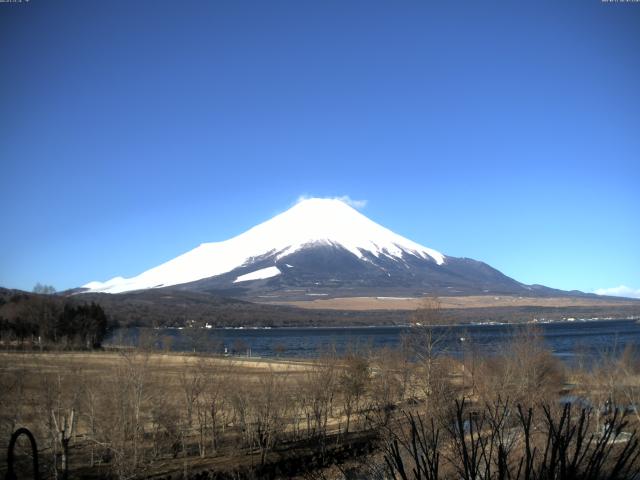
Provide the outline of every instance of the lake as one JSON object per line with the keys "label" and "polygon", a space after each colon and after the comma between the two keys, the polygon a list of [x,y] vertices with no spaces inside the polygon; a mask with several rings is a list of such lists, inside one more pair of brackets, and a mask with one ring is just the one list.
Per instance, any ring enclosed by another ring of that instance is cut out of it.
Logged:
{"label": "lake", "polygon": [[[159,347],[177,351],[195,351],[223,352],[261,357],[291,357],[306,358],[318,356],[321,352],[334,347],[339,354],[354,346],[372,348],[397,347],[404,337],[414,335],[417,327],[396,326],[378,326],[374,327],[313,328],[231,329],[119,329],[105,344],[137,344],[141,337],[147,342],[152,341]],[[544,323],[536,325],[547,345],[555,355],[570,362],[580,352],[592,357],[602,351],[621,351],[628,345],[640,346],[640,323],[636,320],[578,320],[570,322]],[[521,335],[521,327],[510,325],[487,324],[483,325],[466,325],[443,328],[435,327],[434,332],[443,339],[438,348],[454,356],[460,356],[465,351],[472,350],[479,354],[493,354],[517,335]]]}

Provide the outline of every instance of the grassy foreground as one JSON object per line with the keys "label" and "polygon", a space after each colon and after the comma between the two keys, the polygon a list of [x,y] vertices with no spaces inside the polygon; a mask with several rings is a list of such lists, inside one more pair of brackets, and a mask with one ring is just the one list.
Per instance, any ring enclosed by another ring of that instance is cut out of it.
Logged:
{"label": "grassy foreground", "polygon": [[[403,478],[397,466],[410,469],[412,461],[427,460],[434,447],[440,454],[436,476],[415,476],[432,479],[465,478],[459,468],[470,468],[475,478],[496,478],[493,474],[481,477],[464,452],[473,450],[492,465],[497,451],[502,451],[501,476],[509,469],[511,478],[530,478],[516,468],[526,446],[541,442],[531,456],[529,474],[548,467],[540,455],[548,438],[543,436],[558,419],[576,426],[583,406],[589,406],[584,434],[597,439],[614,424],[622,437],[604,441],[604,448],[631,445],[640,415],[633,407],[640,404],[640,363],[634,351],[599,358],[596,367],[568,370],[548,352],[534,332],[525,331],[499,354],[488,358],[471,351],[461,362],[435,353],[438,339],[427,329],[419,330],[398,350],[353,351],[341,357],[329,354],[313,360],[300,361],[213,357],[135,350],[112,352],[0,352],[0,448],[5,451],[11,432],[22,425],[33,432],[38,443],[42,478],[59,478],[67,469],[71,478]],[[25,442],[19,441],[17,471],[29,472],[29,457]],[[529,438],[521,427],[526,424],[517,412],[529,412],[538,436]],[[509,449],[483,451],[489,440],[509,439]],[[405,440],[417,434],[424,451],[412,452]],[[572,397],[575,409],[563,413],[561,399]],[[637,457],[629,458],[625,464],[635,472]],[[570,438],[563,443],[557,438],[552,445],[576,442]],[[496,412],[505,417],[494,425]],[[603,459],[602,472],[611,466]],[[8,465],[0,463],[4,477]],[[595,476],[591,478],[633,478]]]}

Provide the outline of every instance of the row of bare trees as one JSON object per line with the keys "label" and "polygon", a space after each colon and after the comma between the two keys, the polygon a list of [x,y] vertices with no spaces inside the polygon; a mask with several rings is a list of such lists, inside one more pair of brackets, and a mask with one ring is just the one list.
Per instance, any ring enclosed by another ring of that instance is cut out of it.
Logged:
{"label": "row of bare trees", "polygon": [[116,354],[85,354],[71,365],[56,362],[56,358],[64,359],[66,354],[14,354],[0,372],[0,391],[2,406],[0,435],[5,443],[16,428],[26,426],[36,434],[45,464],[41,470],[58,479],[70,467],[105,468],[118,478],[131,478],[145,472],[161,459],[186,459],[244,450],[258,454],[258,462],[264,463],[269,453],[279,442],[324,437],[330,429],[340,428],[343,404],[350,423],[359,412],[368,372],[366,361],[358,359],[357,368],[343,370],[336,358],[314,362],[296,370],[264,364],[258,372],[243,364],[225,358],[167,356],[132,350]]}
{"label": "row of bare trees", "polygon": [[434,480],[459,478],[467,480],[548,479],[640,479],[640,440],[637,433],[640,423],[640,354],[631,344],[622,350],[613,345],[606,351],[584,355],[577,351],[578,362],[572,365],[562,364],[545,345],[540,331],[531,326],[515,327],[513,339],[490,355],[472,349],[453,370],[441,346],[450,334],[440,313],[437,300],[429,298],[425,308],[416,312],[414,322],[417,328],[409,342],[415,355],[415,368],[422,371],[423,397],[419,404],[401,406],[397,415],[383,429],[384,470],[380,478]]}
{"label": "row of bare trees", "polygon": [[469,408],[464,399],[453,403],[446,421],[421,413],[405,413],[388,433],[384,456],[390,477],[405,480],[437,480],[453,478],[472,480],[516,479],[521,480],[594,480],[635,479],[640,473],[640,443],[636,431],[626,432],[630,424],[621,410],[614,410],[608,423],[601,429],[593,428],[593,410],[564,404],[560,410],[544,404],[540,411],[498,399],[491,403]]}

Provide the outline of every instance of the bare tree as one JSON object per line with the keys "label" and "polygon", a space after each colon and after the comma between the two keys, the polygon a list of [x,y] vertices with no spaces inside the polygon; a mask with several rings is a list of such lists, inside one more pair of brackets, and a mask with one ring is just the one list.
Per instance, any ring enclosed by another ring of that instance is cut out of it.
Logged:
{"label": "bare tree", "polygon": [[188,385],[183,385],[186,401],[191,395],[198,425],[198,445],[201,458],[205,456],[209,443],[212,453],[216,451],[220,424],[224,425],[225,389],[227,385],[227,372],[223,370],[217,361],[203,357],[198,360],[193,374],[194,378],[189,388],[184,388]]}
{"label": "bare tree", "polygon": [[149,354],[135,355],[128,355],[124,354],[125,366],[124,374],[127,375],[129,391],[131,402],[132,418],[133,422],[132,429],[133,465],[135,469],[143,458],[141,443],[144,436],[144,432],[143,405],[149,380]]}
{"label": "bare tree", "polygon": [[573,372],[574,379],[584,395],[593,407],[596,413],[596,423],[598,428],[602,428],[602,417],[608,418],[615,408],[623,408],[633,411],[636,421],[640,423],[640,414],[638,410],[640,403],[640,358],[633,345],[629,345],[622,352],[617,344],[598,352],[597,357],[588,364],[582,366]]}
{"label": "bare tree", "polygon": [[602,432],[594,432],[590,426],[591,411],[584,409],[574,412],[569,404],[557,411],[544,404],[540,412],[541,419],[536,420],[533,409],[500,401],[471,409],[464,400],[455,402],[452,422],[446,427],[444,436],[434,422],[419,415],[407,414],[399,419],[399,424],[385,445],[384,456],[392,478],[420,480],[435,480],[453,478],[468,480],[527,480],[624,479],[636,477],[640,467],[640,443],[635,432],[625,433],[626,421],[619,411],[614,412],[610,421]]}
{"label": "bare tree", "polygon": [[185,360],[182,367],[179,377],[179,382],[183,399],[183,405],[186,418],[186,426],[188,431],[193,425],[194,408],[199,399],[202,394],[204,386],[204,380],[203,369],[201,365],[194,367],[188,365],[187,360]]}
{"label": "bare tree", "polygon": [[97,425],[100,406],[100,399],[103,394],[100,388],[101,381],[93,375],[90,375],[84,372],[81,378],[81,384],[82,388],[80,402],[80,410],[83,414],[86,425],[90,451],[89,458],[89,464],[92,468],[95,463],[95,446],[99,443],[98,438]]}
{"label": "bare tree", "polygon": [[209,421],[210,441],[211,451],[214,452],[218,449],[218,439],[220,434],[224,432],[225,426],[228,420],[227,415],[227,393],[231,387],[231,376],[235,368],[235,364],[230,361],[225,361],[223,364],[210,362],[206,365],[206,370],[204,373],[205,383],[202,398],[202,408],[205,409],[204,416],[208,413]]}
{"label": "bare tree", "polygon": [[149,408],[153,454],[156,459],[167,452],[175,459],[182,449],[182,437],[180,407],[179,403],[165,392],[159,392],[159,394],[151,395],[148,408]]}
{"label": "bare tree", "polygon": [[[69,368],[64,374],[47,372],[43,364],[37,365],[41,370],[37,384],[38,390],[36,397],[39,409],[42,413],[37,418],[39,430],[46,446],[50,449],[51,461],[46,467],[56,479],[61,474],[66,479],[69,466],[69,446],[73,436],[77,419],[76,414],[79,404],[81,389],[78,380],[82,376],[82,372],[75,368]],[[34,358],[36,364],[41,363]]]}
{"label": "bare tree", "polygon": [[558,396],[564,382],[564,371],[561,363],[550,351],[543,342],[541,332],[532,326],[516,328],[513,333],[513,339],[508,343],[495,355],[483,358],[479,360],[476,386],[477,394],[482,401],[489,403],[495,402],[499,398],[508,399],[515,404],[519,403],[527,407],[539,405],[544,403],[552,405],[557,403]]}
{"label": "bare tree", "polygon": [[621,374],[620,389],[620,396],[626,405],[624,406],[631,410],[635,417],[637,424],[640,425],[640,353],[635,346],[630,344],[625,349],[619,361],[618,368]]}
{"label": "bare tree", "polygon": [[108,457],[115,475],[120,478],[129,478],[141,470],[145,466],[144,441],[146,429],[148,409],[153,391],[149,363],[149,352],[133,351],[120,351],[119,363],[110,373],[104,384],[105,392],[98,429],[108,453]]}
{"label": "bare tree", "polygon": [[27,395],[25,382],[27,378],[27,368],[23,358],[17,358],[12,360],[11,367],[7,363],[6,368],[0,369],[0,404],[3,406],[0,410],[0,435],[4,438],[9,438],[23,420],[26,411],[27,401]]}
{"label": "bare tree", "polygon": [[450,322],[443,314],[439,298],[434,296],[424,298],[420,307],[411,315],[412,328],[407,341],[413,352],[421,370],[421,383],[424,395],[427,400],[432,397],[436,378],[436,361],[443,354],[442,347],[450,332]]}
{"label": "bare tree", "polygon": [[51,285],[44,285],[39,282],[33,287],[33,293],[49,295],[54,294],[56,293],[56,289]]}
{"label": "bare tree", "polygon": [[326,435],[328,421],[333,405],[337,384],[336,359],[332,356],[324,356],[314,362],[312,366],[306,371],[298,386],[300,394],[303,410],[306,417],[307,425],[307,432],[310,437],[316,436],[322,438]]}
{"label": "bare tree", "polygon": [[[428,414],[432,416],[441,416],[446,409],[442,401],[452,399],[454,365],[450,359],[446,357],[446,341],[452,338],[453,319],[444,315],[439,298],[435,296],[424,297],[420,307],[411,315],[412,327],[409,332],[406,341],[410,354],[415,361],[414,370],[415,374],[414,389],[420,393]],[[463,379],[466,373],[463,365],[462,370]]]}
{"label": "bare tree", "polygon": [[350,424],[353,413],[357,413],[363,396],[370,380],[370,372],[368,359],[364,356],[357,353],[350,353],[344,359],[344,365],[338,374],[338,385],[342,400],[343,410],[346,420],[345,433],[349,433]]}
{"label": "bare tree", "polygon": [[274,372],[270,367],[268,372],[260,377],[250,409],[251,417],[249,425],[253,439],[260,452],[260,462],[264,464],[268,453],[275,445],[284,430],[288,403],[286,396],[286,373]]}
{"label": "bare tree", "polygon": [[63,413],[52,411],[51,413],[53,422],[55,429],[56,439],[61,448],[61,469],[63,473],[63,479],[68,479],[68,465],[69,443],[74,433],[76,424],[75,409],[71,408],[68,412]]}
{"label": "bare tree", "polygon": [[413,372],[413,364],[403,352],[388,348],[384,348],[376,353],[372,359],[369,398],[372,407],[367,414],[367,420],[373,422],[376,427],[386,426],[390,418],[391,413],[399,402],[403,400],[407,392]]}

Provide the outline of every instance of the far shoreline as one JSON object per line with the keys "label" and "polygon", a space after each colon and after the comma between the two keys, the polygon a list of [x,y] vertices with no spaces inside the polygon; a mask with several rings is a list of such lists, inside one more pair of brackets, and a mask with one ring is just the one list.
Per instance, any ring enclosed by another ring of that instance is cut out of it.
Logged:
{"label": "far shoreline", "polygon": [[241,326],[219,326],[208,328],[203,326],[193,327],[177,327],[173,326],[161,327],[151,327],[134,325],[121,327],[119,328],[132,328],[156,330],[178,330],[180,331],[194,329],[208,331],[258,331],[281,330],[329,330],[352,329],[391,328],[452,328],[470,326],[507,326],[540,325],[571,323],[606,322],[615,321],[640,321],[640,315],[623,317],[602,317],[557,319],[504,322],[492,321],[478,322],[449,323],[428,325],[412,324],[378,324],[362,325],[358,324],[350,325],[336,325],[324,326],[320,325],[278,326],[253,326],[249,325]]}

